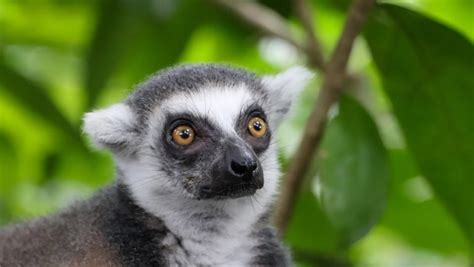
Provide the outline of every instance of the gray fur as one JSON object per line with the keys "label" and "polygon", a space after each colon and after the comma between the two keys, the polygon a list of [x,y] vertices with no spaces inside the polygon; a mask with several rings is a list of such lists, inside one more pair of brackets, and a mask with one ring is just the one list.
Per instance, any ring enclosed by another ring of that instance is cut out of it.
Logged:
{"label": "gray fur", "polygon": [[[163,254],[175,252],[180,245],[179,241],[174,244],[163,244],[163,239],[168,236],[178,240],[182,237],[176,236],[167,229],[160,219],[149,214],[135,204],[127,191],[126,187],[120,184],[114,184],[100,191],[93,197],[87,201],[79,202],[60,213],[21,224],[8,227],[0,231],[0,266],[154,266],[169,266],[174,264],[167,261]],[[253,249],[255,253],[254,263],[263,266],[285,266],[290,263],[287,252],[277,240],[273,229],[269,226],[265,217],[266,223],[259,222],[253,231],[252,236],[259,241]],[[214,221],[223,219],[222,214],[204,213],[194,214],[196,220],[202,222],[203,231],[216,232]]]}
{"label": "gray fur", "polygon": [[190,64],[162,70],[158,72],[142,83],[138,85],[136,90],[125,102],[131,106],[138,116],[140,124],[146,123],[148,116],[153,109],[155,107],[170,96],[179,92],[194,92],[210,84],[221,86],[230,86],[242,83],[246,84],[250,90],[259,94],[259,97],[264,97],[265,94],[259,77],[254,74],[244,70],[223,65],[209,64],[198,64],[194,65]]}

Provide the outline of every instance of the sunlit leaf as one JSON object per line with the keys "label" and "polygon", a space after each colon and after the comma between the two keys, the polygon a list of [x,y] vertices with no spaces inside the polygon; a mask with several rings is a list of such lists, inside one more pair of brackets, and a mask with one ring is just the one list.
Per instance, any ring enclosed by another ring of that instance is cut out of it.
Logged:
{"label": "sunlit leaf", "polygon": [[68,140],[78,144],[82,144],[79,129],[72,125],[64,115],[60,111],[51,99],[42,86],[24,77],[8,66],[4,62],[0,61],[0,83],[2,87],[7,88],[6,92],[12,96],[27,109],[34,114],[39,116],[56,128],[64,133]]}
{"label": "sunlit leaf", "polygon": [[83,44],[89,29],[89,24],[93,14],[90,9],[91,1],[32,1],[18,1],[0,0],[0,23],[1,27],[0,34],[0,38],[3,44],[12,45],[24,44],[54,47],[62,49],[76,48]]}
{"label": "sunlit leaf", "polygon": [[410,150],[422,174],[429,182],[435,193],[459,222],[470,240],[474,242],[474,212],[471,212],[474,204],[474,178],[474,142],[473,138],[474,126],[473,110],[474,90],[474,46],[463,36],[449,28],[409,10],[391,5],[381,5],[366,29],[365,35],[376,64],[383,79],[384,89],[388,94]]}
{"label": "sunlit leaf", "polygon": [[447,212],[440,202],[433,196],[429,187],[420,176],[419,172],[412,158],[406,150],[398,149],[394,150],[390,150],[390,160],[392,168],[393,178],[386,211],[381,222],[382,225],[399,234],[405,240],[414,246],[446,253],[455,253],[461,251],[467,251],[468,247],[468,241],[455,221]]}
{"label": "sunlit leaf", "polygon": [[350,97],[344,95],[340,102],[338,115],[329,124],[322,145],[321,152],[320,181],[321,189],[320,198],[322,207],[331,222],[337,230],[340,236],[340,247],[346,247],[364,236],[379,219],[385,207],[387,196],[390,175],[387,155],[379,134],[373,121],[364,109]]}

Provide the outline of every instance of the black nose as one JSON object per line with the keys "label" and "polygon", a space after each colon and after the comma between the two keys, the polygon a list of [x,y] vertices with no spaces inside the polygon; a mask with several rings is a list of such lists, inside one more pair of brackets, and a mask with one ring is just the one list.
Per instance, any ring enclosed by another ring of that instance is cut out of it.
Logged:
{"label": "black nose", "polygon": [[225,156],[224,167],[227,173],[225,175],[230,183],[251,182],[256,176],[260,176],[259,167],[256,157],[250,149],[244,146],[239,146],[235,144],[229,144],[226,151]]}
{"label": "black nose", "polygon": [[229,197],[234,198],[251,195],[264,186],[263,171],[257,156],[251,148],[244,144],[232,141],[227,143],[222,157],[213,164],[210,171],[211,179],[202,184],[200,188],[200,198],[225,197]]}
{"label": "black nose", "polygon": [[257,169],[257,165],[256,161],[252,159],[248,160],[238,160],[232,159],[230,163],[230,170],[233,175],[239,177],[250,176],[248,177],[252,176],[253,171]]}

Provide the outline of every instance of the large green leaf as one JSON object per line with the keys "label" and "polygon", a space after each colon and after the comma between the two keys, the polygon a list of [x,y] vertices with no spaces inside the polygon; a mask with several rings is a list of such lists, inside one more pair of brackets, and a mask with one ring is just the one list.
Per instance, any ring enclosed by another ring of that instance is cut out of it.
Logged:
{"label": "large green leaf", "polygon": [[321,209],[316,197],[311,191],[305,190],[299,194],[296,204],[286,235],[286,240],[294,250],[300,250],[312,252],[316,254],[331,255],[338,253],[338,236],[334,228],[328,220],[327,217]]}
{"label": "large green leaf", "polygon": [[203,15],[200,11],[202,5],[196,1],[145,1],[103,0],[101,2],[96,30],[87,56],[85,84],[88,95],[88,108],[93,107],[111,75],[120,70],[124,75],[128,86],[137,82],[160,68],[167,66],[176,62],[185,46],[192,32],[198,25],[199,19]]}
{"label": "large green leaf", "polygon": [[468,241],[452,216],[443,207],[438,199],[434,198],[429,186],[420,175],[410,154],[404,149],[392,149],[390,152],[390,160],[392,168],[392,183],[387,207],[381,222],[383,226],[389,227],[391,231],[398,233],[404,240],[409,242],[413,246],[449,254],[467,252],[468,248]]}
{"label": "large green leaf", "polygon": [[474,241],[474,175],[474,143],[473,136],[474,130],[473,109],[474,75],[474,47],[465,37],[441,24],[406,9],[392,5],[381,5],[369,23],[365,33],[372,54],[383,80],[384,88],[390,99],[395,113],[406,139],[407,143],[422,174],[428,180],[436,194],[458,221],[471,241]]}
{"label": "large green leaf", "polygon": [[[87,109],[93,106],[101,92],[104,88],[108,78],[115,70],[121,56],[126,48],[127,39],[132,38],[129,32],[134,28],[126,27],[130,16],[125,16],[124,12],[121,8],[120,1],[106,0],[98,1],[98,13],[95,32],[90,44],[89,51],[85,57],[86,61],[85,80],[85,92],[87,92]],[[124,21],[122,26],[120,21]]]}
{"label": "large green leaf", "polygon": [[340,235],[340,247],[345,248],[365,235],[369,230],[379,219],[385,207],[390,176],[387,153],[374,123],[368,114],[358,103],[348,96],[342,96],[339,107],[339,115],[329,123],[321,148],[320,185],[320,198],[321,204],[329,219]]}
{"label": "large green leaf", "polygon": [[33,113],[39,116],[58,130],[62,131],[67,138],[74,143],[79,145],[79,147],[84,148],[80,134],[79,129],[72,124],[68,120],[61,112],[46,92],[45,88],[33,81],[28,79],[15,71],[1,60],[0,61],[0,83],[6,90],[13,97],[26,108]]}

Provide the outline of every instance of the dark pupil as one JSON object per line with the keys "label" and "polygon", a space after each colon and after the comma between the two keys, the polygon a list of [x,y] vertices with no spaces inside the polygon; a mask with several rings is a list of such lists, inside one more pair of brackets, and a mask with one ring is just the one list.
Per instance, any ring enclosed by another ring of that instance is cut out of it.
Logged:
{"label": "dark pupil", "polygon": [[253,127],[256,131],[260,131],[261,130],[263,126],[261,122],[260,121],[256,121],[255,123],[254,121]]}
{"label": "dark pupil", "polygon": [[180,131],[179,136],[184,139],[185,139],[189,138],[190,134],[190,133],[189,129],[185,129],[185,130]]}

